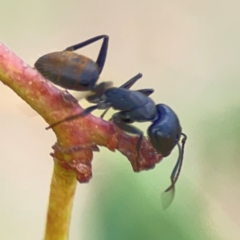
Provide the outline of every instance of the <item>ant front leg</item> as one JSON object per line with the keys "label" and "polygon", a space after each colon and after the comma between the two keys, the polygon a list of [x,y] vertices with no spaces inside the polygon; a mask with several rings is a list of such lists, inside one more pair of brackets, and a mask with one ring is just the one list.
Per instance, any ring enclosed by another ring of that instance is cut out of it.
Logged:
{"label": "ant front leg", "polygon": [[103,41],[98,57],[96,61],[96,63],[99,69],[99,75],[100,75],[104,66],[107,54],[109,38],[107,35],[101,35],[87,40],[83,42],[69,47],[64,50],[67,51],[74,51],[81,48],[91,44],[101,39],[103,39]]}
{"label": "ant front leg", "polygon": [[112,120],[114,123],[116,125],[121,129],[128,133],[132,134],[136,134],[140,136],[139,137],[136,146],[137,158],[136,156],[135,164],[134,164],[137,171],[139,168],[139,162],[138,164],[139,155],[141,147],[141,145],[143,138],[143,133],[140,129],[128,124],[135,122],[129,118],[127,118],[124,112],[117,112],[119,113],[115,113],[112,117]]}

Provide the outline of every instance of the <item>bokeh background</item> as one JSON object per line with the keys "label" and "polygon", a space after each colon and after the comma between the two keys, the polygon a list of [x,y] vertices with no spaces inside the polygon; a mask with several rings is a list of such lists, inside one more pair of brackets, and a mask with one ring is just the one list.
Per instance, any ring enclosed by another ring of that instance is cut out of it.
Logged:
{"label": "bokeh background", "polygon": [[[152,170],[147,172],[134,173],[127,159],[119,153],[113,153],[101,147],[101,153],[95,153],[93,161],[93,178],[88,184],[78,185],[74,204],[70,235],[70,240],[146,240],[240,240],[240,190],[239,186],[240,172],[240,45],[240,4],[238,0],[179,1],[153,0],[145,1],[109,0],[101,1],[81,0],[59,1],[47,0],[38,1],[30,0],[1,0],[0,13],[0,40],[32,66],[38,57],[46,53],[58,50],[100,34],[108,34],[110,38],[109,50],[105,67],[100,80],[111,80],[118,86],[140,71],[144,76],[133,89],[154,87],[155,91],[152,97],[156,103],[164,103],[172,107],[179,116],[184,131],[188,136],[183,167],[177,187],[176,197],[171,207],[163,212],[161,204],[161,194],[170,182],[169,177],[177,158],[177,149]],[[0,83],[0,147],[1,151],[0,166],[0,238],[4,240],[26,239],[42,239],[44,228],[53,162],[49,154],[56,139],[53,133],[45,130],[46,123],[29,108],[12,90]],[[78,52],[95,59],[101,43],[97,43]],[[138,124],[143,130],[147,130],[148,124]]]}

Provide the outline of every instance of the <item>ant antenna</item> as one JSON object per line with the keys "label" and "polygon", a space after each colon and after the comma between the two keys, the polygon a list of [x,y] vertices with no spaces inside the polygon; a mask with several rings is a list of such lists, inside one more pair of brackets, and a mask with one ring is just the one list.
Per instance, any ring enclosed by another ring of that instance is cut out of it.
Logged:
{"label": "ant antenna", "polygon": [[177,181],[180,174],[180,173],[182,166],[184,153],[184,149],[187,138],[187,135],[183,133],[180,134],[183,136],[181,148],[179,143],[177,143],[179,151],[179,154],[177,162],[172,172],[171,177],[171,185],[164,191],[167,192],[171,190],[174,189],[175,185],[175,184]]}

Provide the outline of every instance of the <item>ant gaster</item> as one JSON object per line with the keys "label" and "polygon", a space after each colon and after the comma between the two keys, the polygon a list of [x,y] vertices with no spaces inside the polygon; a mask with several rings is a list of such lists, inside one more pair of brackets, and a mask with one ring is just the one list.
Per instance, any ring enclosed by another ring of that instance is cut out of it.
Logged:
{"label": "ant gaster", "polygon": [[[87,96],[87,100],[92,103],[99,101],[99,97],[103,95],[104,91],[112,84],[109,82],[105,82],[95,85],[103,69],[105,62],[107,54],[109,38],[107,35],[100,35],[87,40],[78,44],[69,47],[62,51],[49,53],[41,57],[36,61],[34,65],[38,72],[51,82],[59,86],[69,90],[84,91],[92,91],[94,94],[88,97]],[[76,50],[82,48],[95,42],[102,39],[103,40],[99,54],[95,62],[89,58],[74,52]]]}

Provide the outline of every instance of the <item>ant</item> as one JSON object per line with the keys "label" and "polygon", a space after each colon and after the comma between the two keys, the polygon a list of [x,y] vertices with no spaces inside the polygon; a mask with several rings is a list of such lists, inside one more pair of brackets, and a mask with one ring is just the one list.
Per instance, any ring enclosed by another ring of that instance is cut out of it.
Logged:
{"label": "ant", "polygon": [[[111,84],[110,82],[105,82],[95,85],[103,69],[105,62],[107,54],[109,38],[107,35],[100,35],[87,40],[69,47],[64,50],[59,52],[55,52],[44,55],[37,60],[34,65],[38,72],[51,82],[57,85],[66,89],[80,91],[91,91],[95,94],[87,97],[87,100],[92,103],[95,103],[99,101],[104,92]],[[91,44],[102,39],[103,40],[99,54],[95,62],[89,58],[74,52],[79,49]]]}
{"label": "ant", "polygon": [[[182,131],[179,120],[175,112],[168,106],[164,104],[155,104],[149,96],[155,91],[152,89],[142,89],[134,91],[128,89],[136,82],[136,81],[142,77],[142,74],[138,74],[118,88],[114,87],[106,89],[97,104],[87,108],[82,112],[73,116],[70,116],[62,120],[51,125],[46,129],[49,129],[63,122],[72,120],[76,118],[85,116],[98,108],[106,111],[101,115],[102,119],[106,113],[111,107],[114,109],[119,111],[112,116],[111,120],[121,129],[128,133],[140,135],[136,145],[137,157],[138,158],[144,133],[139,129],[131,125],[129,125],[135,122],[152,122],[147,131],[150,142],[154,147],[158,153],[165,157],[169,156],[171,152],[176,145],[178,146],[179,154],[176,164],[171,175],[171,185],[164,191],[166,192],[173,190],[180,173],[182,165],[184,152],[184,148],[187,137]],[[179,143],[181,136],[183,137],[180,145]]]}

